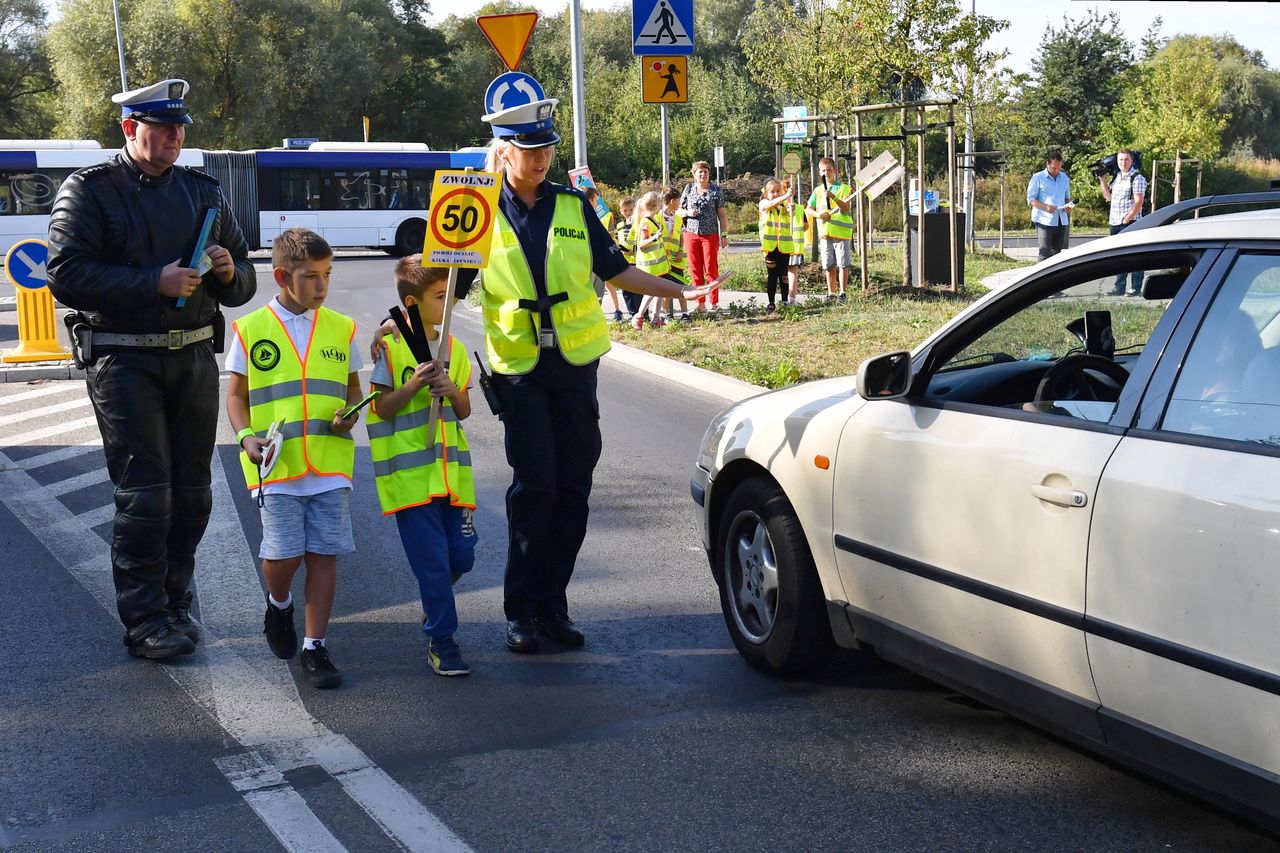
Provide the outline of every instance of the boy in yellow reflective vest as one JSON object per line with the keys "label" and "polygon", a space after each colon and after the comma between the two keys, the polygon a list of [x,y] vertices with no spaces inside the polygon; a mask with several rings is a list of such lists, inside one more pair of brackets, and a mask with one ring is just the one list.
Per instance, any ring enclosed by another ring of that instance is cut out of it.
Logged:
{"label": "boy in yellow reflective vest", "polygon": [[839,180],[835,159],[823,156],[818,163],[823,184],[815,187],[806,204],[805,214],[816,223],[822,267],[826,273],[829,301],[845,301],[851,268],[853,221],[850,211],[852,206],[852,188]]}
{"label": "boy in yellow reflective vest", "polygon": [[[674,190],[667,190],[663,196],[664,207],[663,212],[670,270],[668,278],[686,287],[689,282],[687,272],[687,259],[683,246],[683,230],[684,218],[678,213],[681,194]],[[679,299],[682,321],[689,321],[688,304],[686,298]],[[666,306],[668,320],[675,319],[672,306],[669,301]]]}
{"label": "boy in yellow reflective vest", "polygon": [[[613,235],[616,243],[622,251],[627,264],[635,265],[636,261],[633,230],[633,222],[636,204],[636,199],[630,196],[622,198],[619,202],[619,215]],[[633,315],[638,311],[643,295],[634,292],[623,290],[622,295],[629,315]],[[620,317],[615,313],[614,321],[620,321]]]}
{"label": "boy in yellow reflective vest", "polygon": [[[452,584],[473,567],[477,537],[474,526],[475,493],[469,448],[461,424],[471,412],[468,390],[470,367],[465,348],[451,334],[446,351],[435,328],[444,318],[448,269],[421,267],[421,254],[402,258],[395,268],[396,288],[403,307],[418,306],[435,358],[418,365],[405,341],[387,336],[372,370],[372,389],[380,392],[367,423],[379,501],[385,514],[394,514],[406,557],[418,582],[424,615],[422,631],[428,636],[428,662],[433,671],[443,676],[464,676],[471,673],[453,636],[459,626]],[[432,398],[442,401],[432,440],[425,433]],[[442,366],[447,352],[448,372]]]}
{"label": "boy in yellow reflective vest", "polygon": [[[273,244],[273,277],[281,290],[269,304],[237,320],[225,364],[229,373],[227,411],[242,450],[241,461],[246,483],[260,503],[263,533],[260,554],[268,596],[263,629],[272,652],[282,660],[298,654],[291,586],[295,574],[305,560],[305,637],[300,663],[309,682],[318,689],[336,686],[342,680],[327,651],[326,635],[336,587],[337,556],[355,551],[348,502],[354,463],[354,440],[350,434],[358,415],[345,420],[340,413],[361,399],[360,354],[354,343],[355,321],[324,306],[332,268],[332,251],[322,236],[296,227],[283,232]],[[280,423],[283,440],[268,471],[261,468],[269,430]]]}

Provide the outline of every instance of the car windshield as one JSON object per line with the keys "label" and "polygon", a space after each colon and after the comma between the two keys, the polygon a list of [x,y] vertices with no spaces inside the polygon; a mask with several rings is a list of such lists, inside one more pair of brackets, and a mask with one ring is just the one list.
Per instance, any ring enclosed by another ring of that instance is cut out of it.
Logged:
{"label": "car windshield", "polygon": [[[1089,312],[1108,312],[1117,355],[1139,354],[1169,304],[1169,298],[1127,298],[1115,293],[1117,276],[1109,275],[1076,284],[1066,289],[1051,293],[1016,313],[974,340],[945,362],[941,370],[959,369],[1017,360],[1055,361],[1070,353],[1084,351],[1083,330],[1079,321]],[[1179,270],[1152,270],[1149,274],[1154,281],[1157,275],[1179,275]]]}

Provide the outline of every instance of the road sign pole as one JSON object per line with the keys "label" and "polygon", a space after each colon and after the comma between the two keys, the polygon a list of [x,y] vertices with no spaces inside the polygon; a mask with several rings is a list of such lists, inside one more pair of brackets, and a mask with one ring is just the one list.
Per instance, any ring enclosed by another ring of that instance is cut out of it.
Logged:
{"label": "road sign pole", "polygon": [[669,139],[668,112],[666,104],[660,104],[661,124],[661,149],[662,171],[662,185],[664,190],[670,189],[669,176]]}
{"label": "road sign pole", "polygon": [[570,23],[574,140],[575,167],[580,168],[587,166],[586,122],[585,117],[585,95],[581,19],[579,0],[570,0]]}

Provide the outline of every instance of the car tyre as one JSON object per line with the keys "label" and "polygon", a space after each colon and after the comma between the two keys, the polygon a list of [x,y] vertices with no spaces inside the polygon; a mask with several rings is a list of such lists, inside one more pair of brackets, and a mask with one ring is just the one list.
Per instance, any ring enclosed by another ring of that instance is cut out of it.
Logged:
{"label": "car tyre", "polygon": [[718,531],[719,587],[723,616],[736,648],[752,667],[773,675],[795,675],[806,671],[829,658],[834,649],[824,596],[813,558],[798,517],[782,489],[767,477],[753,477],[734,488],[727,501]]}

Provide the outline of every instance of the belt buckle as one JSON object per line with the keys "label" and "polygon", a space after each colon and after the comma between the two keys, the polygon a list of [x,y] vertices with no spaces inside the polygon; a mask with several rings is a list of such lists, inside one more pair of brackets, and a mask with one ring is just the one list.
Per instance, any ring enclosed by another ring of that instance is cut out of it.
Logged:
{"label": "belt buckle", "polygon": [[169,330],[168,335],[168,342],[167,347],[170,351],[183,349],[183,330]]}
{"label": "belt buckle", "polygon": [[551,329],[543,329],[540,333],[540,344],[542,348],[555,348],[556,342],[555,331]]}

